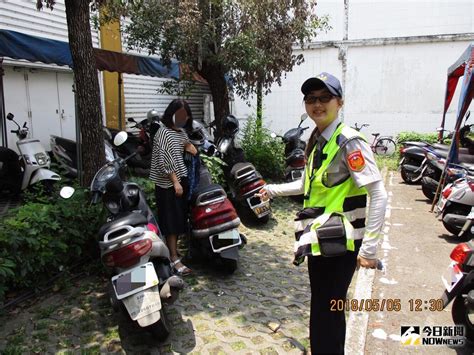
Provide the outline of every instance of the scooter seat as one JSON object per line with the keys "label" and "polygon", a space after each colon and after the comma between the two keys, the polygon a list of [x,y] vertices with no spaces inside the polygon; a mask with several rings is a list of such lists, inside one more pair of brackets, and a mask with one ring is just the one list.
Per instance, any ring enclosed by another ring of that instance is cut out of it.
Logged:
{"label": "scooter seat", "polygon": [[147,218],[143,215],[139,213],[133,213],[129,212],[119,216],[119,217],[112,221],[108,222],[101,226],[98,232],[98,235],[101,241],[104,238],[105,234],[111,230],[127,225],[134,226],[142,225],[146,225],[148,222]]}
{"label": "scooter seat", "polygon": [[75,155],[76,149],[76,142],[72,140],[57,136],[54,136],[55,140],[57,145],[59,145],[64,148],[67,152],[74,153]]}

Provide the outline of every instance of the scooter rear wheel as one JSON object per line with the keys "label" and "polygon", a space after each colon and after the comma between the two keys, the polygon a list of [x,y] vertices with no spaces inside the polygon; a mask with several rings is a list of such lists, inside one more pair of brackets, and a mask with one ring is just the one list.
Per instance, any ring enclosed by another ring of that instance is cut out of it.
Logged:
{"label": "scooter rear wheel", "polygon": [[233,274],[237,268],[237,260],[229,259],[221,259],[222,265],[222,267],[225,273],[229,274]]}
{"label": "scooter rear wheel", "polygon": [[408,184],[416,184],[420,182],[414,181],[415,180],[417,176],[414,174],[405,170],[402,164],[401,169],[401,176],[404,182]]}
{"label": "scooter rear wheel", "polygon": [[[452,307],[452,317],[455,324],[460,325],[464,325],[466,334],[465,333],[466,338],[470,340],[470,341],[474,341],[474,312],[469,309],[466,298],[462,297],[462,294],[459,294],[454,300]],[[463,291],[464,294],[468,293],[472,288]]]}
{"label": "scooter rear wheel", "polygon": [[167,339],[170,333],[170,330],[168,322],[168,321],[162,305],[162,307],[160,311],[160,320],[157,322],[151,325],[146,328],[158,341],[163,341]]}

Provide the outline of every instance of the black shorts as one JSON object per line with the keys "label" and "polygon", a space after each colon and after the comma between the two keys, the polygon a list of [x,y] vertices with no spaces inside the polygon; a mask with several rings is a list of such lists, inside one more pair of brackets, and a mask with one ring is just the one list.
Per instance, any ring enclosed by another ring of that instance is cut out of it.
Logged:
{"label": "black shorts", "polygon": [[174,187],[166,188],[162,188],[156,185],[155,186],[155,193],[158,223],[161,231],[164,236],[171,235],[178,235],[186,233],[188,206],[188,202],[186,198],[188,191],[188,182],[186,178],[181,178],[181,184],[184,191],[181,197],[176,197]]}

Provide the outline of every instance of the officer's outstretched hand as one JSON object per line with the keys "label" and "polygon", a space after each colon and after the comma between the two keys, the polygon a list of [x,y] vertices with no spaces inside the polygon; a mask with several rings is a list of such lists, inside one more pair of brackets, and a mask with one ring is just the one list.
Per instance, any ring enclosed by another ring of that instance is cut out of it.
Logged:
{"label": "officer's outstretched hand", "polygon": [[270,198],[268,192],[264,186],[257,194],[254,194],[262,200],[262,201],[266,201]]}
{"label": "officer's outstretched hand", "polygon": [[367,259],[359,255],[357,257],[357,268],[362,267],[366,268],[375,269],[377,266],[377,259]]}

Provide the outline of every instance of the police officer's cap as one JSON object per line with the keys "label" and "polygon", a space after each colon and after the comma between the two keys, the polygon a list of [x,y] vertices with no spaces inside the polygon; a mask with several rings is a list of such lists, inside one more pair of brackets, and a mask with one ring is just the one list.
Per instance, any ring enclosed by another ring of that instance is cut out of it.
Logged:
{"label": "police officer's cap", "polygon": [[310,78],[306,80],[303,84],[301,88],[302,93],[305,95],[314,90],[318,90],[324,88],[324,87],[328,89],[330,93],[341,98],[343,93],[341,85],[339,80],[334,76],[326,72],[323,72],[315,77]]}

